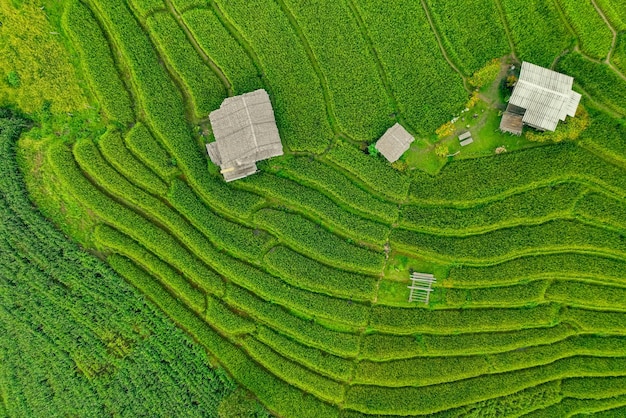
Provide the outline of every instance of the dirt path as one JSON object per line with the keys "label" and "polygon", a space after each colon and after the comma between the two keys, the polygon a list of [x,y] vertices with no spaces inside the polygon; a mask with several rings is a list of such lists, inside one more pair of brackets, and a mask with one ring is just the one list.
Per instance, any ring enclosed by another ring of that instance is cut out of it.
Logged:
{"label": "dirt path", "polygon": [[610,59],[615,49],[617,41],[617,31],[615,30],[603,11],[597,4],[596,0],[591,0],[591,2],[598,13],[602,18],[611,32],[613,36],[611,47],[604,62],[607,64],[610,64]]}
{"label": "dirt path", "polygon": [[448,55],[445,49],[441,40],[440,35],[431,17],[430,12],[425,2],[425,0],[421,0],[421,4],[424,11],[426,15],[428,21],[434,34],[439,47],[445,59],[453,70],[459,74],[462,79],[465,90],[470,94],[472,90],[469,85],[467,78],[458,68],[453,62]]}

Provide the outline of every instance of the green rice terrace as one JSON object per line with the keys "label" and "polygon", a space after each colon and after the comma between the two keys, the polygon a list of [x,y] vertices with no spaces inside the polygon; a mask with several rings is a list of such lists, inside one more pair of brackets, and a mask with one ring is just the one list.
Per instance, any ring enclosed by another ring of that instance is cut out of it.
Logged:
{"label": "green rice terrace", "polygon": [[[0,417],[107,416],[313,417],[412,416],[457,417],[626,417],[626,0],[0,0]],[[241,164],[241,146],[223,138],[229,129],[242,142],[254,140],[256,158]]]}

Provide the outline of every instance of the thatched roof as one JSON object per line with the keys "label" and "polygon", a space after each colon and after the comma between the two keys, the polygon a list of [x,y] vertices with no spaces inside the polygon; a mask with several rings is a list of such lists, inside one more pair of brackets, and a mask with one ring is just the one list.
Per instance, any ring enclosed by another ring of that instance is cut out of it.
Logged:
{"label": "thatched roof", "polygon": [[227,98],[218,109],[210,113],[209,117],[216,141],[206,145],[209,156],[213,162],[221,167],[221,171],[226,181],[236,180],[256,172],[256,162],[265,159],[283,154],[282,146],[269,96],[265,90],[261,89],[238,96]]}
{"label": "thatched roof", "polygon": [[378,151],[388,160],[391,162],[397,161],[403,153],[409,149],[410,145],[415,139],[399,124],[397,122],[395,125],[388,129],[385,133],[377,142],[375,146]]}

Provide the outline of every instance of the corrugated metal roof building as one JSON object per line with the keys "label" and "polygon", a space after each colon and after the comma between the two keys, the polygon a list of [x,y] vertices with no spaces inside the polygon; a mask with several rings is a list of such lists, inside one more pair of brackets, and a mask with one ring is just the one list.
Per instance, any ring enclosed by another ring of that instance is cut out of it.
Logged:
{"label": "corrugated metal roof building", "polygon": [[385,133],[376,143],[375,147],[388,161],[393,162],[397,161],[405,151],[407,151],[414,139],[400,124],[396,123],[395,125],[388,129]]}
{"label": "corrugated metal roof building", "polygon": [[220,108],[210,113],[209,118],[216,141],[206,145],[210,159],[217,165],[221,166],[221,172],[227,182],[245,177],[258,171],[255,162],[284,154],[269,95],[265,90],[260,89],[241,95],[225,99]]}
{"label": "corrugated metal roof building", "polygon": [[[569,76],[523,61],[519,78],[500,126],[503,131],[521,134],[521,127],[512,125],[511,121],[518,119],[521,114],[523,124],[541,130],[555,131],[559,121],[564,121],[568,115],[574,117],[581,98],[580,94],[572,90],[573,78]],[[509,107],[514,109],[517,111],[510,111]]]}

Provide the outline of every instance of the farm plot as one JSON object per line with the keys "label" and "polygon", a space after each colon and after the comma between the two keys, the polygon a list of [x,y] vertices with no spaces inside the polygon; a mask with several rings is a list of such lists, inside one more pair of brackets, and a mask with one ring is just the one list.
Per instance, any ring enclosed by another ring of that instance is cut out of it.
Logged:
{"label": "farm plot", "polygon": [[555,58],[573,42],[573,36],[569,34],[565,24],[561,19],[556,4],[552,2],[546,2],[539,0],[501,0],[502,5],[505,12],[506,19],[515,47],[515,51],[520,59],[529,61],[540,66],[549,67]]}
{"label": "farm plot", "polygon": [[[518,57],[549,66],[574,40],[563,17],[570,17],[583,53],[600,57],[606,42],[578,20],[590,8],[564,0],[557,2],[506,0],[497,3],[469,0],[464,10],[439,0],[306,2],[297,0],[245,1],[153,1],[93,0],[71,3],[62,22],[102,118],[70,132],[35,127],[20,159],[54,179],[68,206],[90,216],[85,246],[103,259],[210,354],[212,360],[279,417],[334,417],[479,414],[512,415],[621,408],[626,391],[625,294],[626,245],[623,202],[626,188],[623,121],[595,108],[588,111],[592,122],[579,141],[449,162],[435,177],[363,152],[366,144],[399,119],[428,147],[434,144],[433,131],[459,112],[468,97],[463,80],[491,59],[509,53],[508,34],[512,37]],[[226,96],[262,87],[270,93],[286,155],[259,164],[259,174],[227,184],[206,157],[205,142],[211,136],[207,116]],[[582,88],[616,113],[622,105],[619,75],[575,51],[558,61],[559,68],[574,75]],[[0,278],[14,277],[58,302],[65,289],[34,284],[41,259],[31,266],[19,259],[1,265]],[[410,270],[437,275],[429,305],[407,302]],[[207,385],[176,396],[192,400],[208,391]],[[80,370],[98,374],[89,357],[79,357]],[[0,249],[18,246],[11,237],[0,239]],[[189,373],[176,372],[176,381],[193,382]],[[78,224],[72,213],[56,216]],[[49,239],[45,232],[33,232],[41,242]],[[106,40],[93,47],[85,39]],[[60,267],[43,265],[56,275]],[[114,344],[112,350],[124,350],[124,343]],[[10,314],[0,309],[0,322]]]}
{"label": "farm plot", "polygon": [[492,1],[478,0],[466,1],[460,4],[443,0],[428,0],[427,3],[437,28],[441,34],[448,54],[452,57],[456,65],[465,75],[470,76],[484,66],[489,61],[510,53],[505,30],[499,16],[496,4]]}

